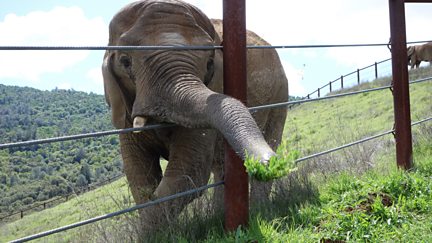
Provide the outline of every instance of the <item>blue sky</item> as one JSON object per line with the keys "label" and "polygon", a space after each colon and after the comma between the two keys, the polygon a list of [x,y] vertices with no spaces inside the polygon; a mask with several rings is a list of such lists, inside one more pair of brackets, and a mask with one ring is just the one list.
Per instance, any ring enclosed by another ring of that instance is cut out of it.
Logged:
{"label": "blue sky", "polygon": [[[388,0],[331,0],[327,1],[315,0],[290,1],[282,0],[247,0],[247,28],[252,30],[274,45],[300,45],[370,43],[387,43],[389,36]],[[36,1],[20,0],[0,0],[0,46],[12,45],[103,46],[108,43],[108,24],[114,14],[130,1],[126,0],[107,1],[97,0],[40,0]],[[43,90],[50,90],[56,87],[103,94],[103,86],[100,67],[104,51],[0,51],[0,84],[36,87]],[[295,49],[278,50],[289,80],[291,95],[304,95],[341,75],[390,57],[387,47],[362,47],[358,48]],[[432,33],[429,28],[432,24],[432,4],[406,3],[407,35],[408,41],[432,40]],[[197,6],[211,18],[222,18],[222,0],[186,0]],[[381,68],[386,72],[390,71],[388,65]]]}

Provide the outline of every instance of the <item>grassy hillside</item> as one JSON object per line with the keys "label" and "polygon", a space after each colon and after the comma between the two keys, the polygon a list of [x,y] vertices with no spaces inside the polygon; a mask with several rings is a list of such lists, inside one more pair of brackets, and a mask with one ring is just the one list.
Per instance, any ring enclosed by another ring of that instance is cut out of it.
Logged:
{"label": "grassy hillside", "polygon": [[[0,150],[0,217],[7,214],[32,204],[70,193],[81,187],[100,182],[120,173],[122,164],[119,156],[118,141],[116,136],[94,139],[86,139],[6,149]],[[0,85],[0,143],[8,143],[106,130],[112,129],[108,108],[103,96],[68,90],[41,91],[36,89]]]}
{"label": "grassy hillside", "polygon": [[[394,153],[394,139],[391,135],[301,163],[298,171],[276,182],[270,202],[257,210],[253,207],[249,229],[245,230],[240,229],[232,234],[225,235],[221,226],[221,215],[209,216],[207,209],[201,206],[188,211],[182,216],[189,215],[192,210],[200,216],[184,217],[178,222],[174,223],[168,232],[153,235],[146,240],[160,242],[172,241],[179,242],[201,241],[206,242],[315,242],[319,241],[330,242],[338,240],[345,241],[431,241],[432,229],[432,195],[430,178],[432,174],[432,122],[428,122],[413,128],[415,170],[409,173],[397,170]],[[328,149],[393,128],[393,102],[390,90],[375,92],[331,100],[302,104],[289,111],[284,137],[289,148],[299,150],[302,156]],[[54,208],[32,214],[12,223],[0,226],[0,242],[14,239],[127,207],[132,204],[125,180],[121,179],[109,185],[78,197]],[[90,241],[127,242],[136,240],[135,230],[136,218],[133,214],[119,217],[44,238],[44,242],[57,242],[62,241],[75,242]],[[410,86],[412,117],[413,121],[432,116],[432,81]],[[432,75],[432,69],[422,69],[411,72],[412,79]],[[389,79],[381,79],[373,83],[363,84],[361,88],[374,87],[389,83]]]}

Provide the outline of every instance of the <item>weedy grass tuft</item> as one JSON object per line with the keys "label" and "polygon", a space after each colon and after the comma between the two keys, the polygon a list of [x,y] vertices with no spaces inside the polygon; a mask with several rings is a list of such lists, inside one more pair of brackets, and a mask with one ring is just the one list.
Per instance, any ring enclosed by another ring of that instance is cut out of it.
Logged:
{"label": "weedy grass tuft", "polygon": [[285,144],[286,143],[282,143],[278,148],[276,152],[277,156],[271,157],[267,164],[263,164],[258,160],[253,157],[247,155],[245,160],[245,164],[246,170],[250,176],[254,178],[259,181],[268,181],[280,178],[296,170],[297,169],[295,161],[299,158],[300,152],[296,150],[287,151]]}

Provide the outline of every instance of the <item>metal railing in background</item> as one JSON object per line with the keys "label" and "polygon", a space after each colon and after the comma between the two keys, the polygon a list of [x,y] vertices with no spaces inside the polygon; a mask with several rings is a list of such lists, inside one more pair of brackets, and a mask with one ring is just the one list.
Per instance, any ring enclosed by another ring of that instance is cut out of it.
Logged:
{"label": "metal railing in background", "polygon": [[113,182],[123,176],[123,173],[99,182],[90,184],[85,186],[74,188],[73,192],[55,197],[42,202],[37,202],[31,205],[13,212],[2,215],[0,215],[0,221],[3,221],[19,215],[19,218],[23,218],[26,212],[31,212],[44,210],[58,204],[62,202],[68,201],[72,197],[80,195],[91,190],[95,189],[99,187]]}
{"label": "metal railing in background", "polygon": [[[311,99],[314,95],[319,98],[325,93],[323,92],[330,93],[338,89],[341,90],[348,87],[348,85],[358,85],[362,82],[365,82],[377,79],[384,74],[390,75],[392,69],[386,68],[388,72],[380,72],[379,68],[378,68],[381,64],[389,62],[388,65],[390,66],[391,57],[389,58],[375,63],[344,75],[342,75],[334,80],[329,82],[318,88],[314,91],[310,93],[303,97],[305,99]],[[373,75],[362,76],[361,73],[363,71],[370,71]],[[347,79],[349,77],[353,77],[357,82],[348,82]]]}

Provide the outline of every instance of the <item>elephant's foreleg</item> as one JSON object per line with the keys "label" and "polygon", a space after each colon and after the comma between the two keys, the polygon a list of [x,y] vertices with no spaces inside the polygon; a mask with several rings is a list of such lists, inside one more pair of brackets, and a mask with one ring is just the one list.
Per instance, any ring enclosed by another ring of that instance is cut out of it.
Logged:
{"label": "elephant's foreleg", "polygon": [[150,152],[148,147],[142,144],[150,139],[142,133],[138,134],[120,134],[121,152],[124,164],[124,171],[128,180],[131,192],[137,204],[143,203],[149,200],[160,181],[162,177],[162,173],[159,161],[159,155]]}
{"label": "elephant's foreleg", "polygon": [[[179,128],[172,136],[172,143],[170,147],[170,151],[169,162],[162,179],[154,194],[155,198],[159,198],[164,197],[205,185],[208,183],[213,157],[215,134],[215,130],[193,129]],[[159,225],[164,225],[177,217],[184,207],[195,198],[202,194],[202,192],[183,197],[158,205],[153,208],[146,209],[143,214],[145,218],[146,227],[153,228]]]}

